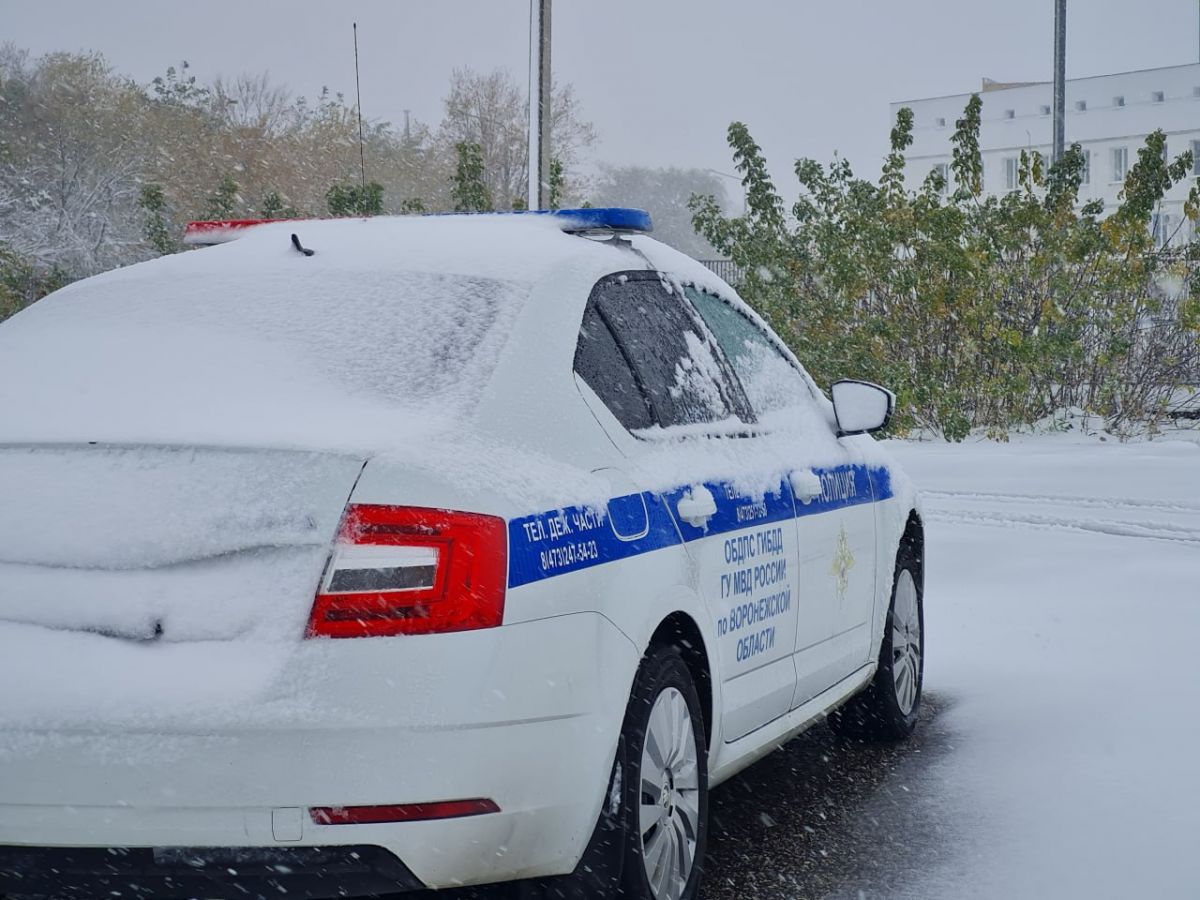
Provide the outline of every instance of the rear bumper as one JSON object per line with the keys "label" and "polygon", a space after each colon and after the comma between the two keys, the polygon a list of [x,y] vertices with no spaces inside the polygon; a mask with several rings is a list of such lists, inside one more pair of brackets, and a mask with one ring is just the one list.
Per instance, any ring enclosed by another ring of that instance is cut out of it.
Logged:
{"label": "rear bumper", "polygon": [[[442,887],[565,873],[574,867],[596,822],[638,656],[634,646],[601,615],[578,614],[477,632],[416,638],[306,642],[296,663],[316,687],[306,694],[305,717],[191,733],[177,729],[118,728],[0,731],[0,846],[51,848],[296,848],[379,847],[401,860],[421,886]],[[317,825],[307,812],[312,807],[423,803],[468,798],[491,798],[501,812],[456,819],[363,825]],[[0,879],[0,890],[19,891]]]}
{"label": "rear bumper", "polygon": [[44,895],[67,900],[111,896],[168,900],[197,897],[239,897],[280,896],[309,900],[333,897],[364,897],[376,894],[420,890],[423,886],[395,856],[382,848],[369,846],[246,848],[174,848],[170,849],[32,848],[0,846],[0,887],[15,894]]}

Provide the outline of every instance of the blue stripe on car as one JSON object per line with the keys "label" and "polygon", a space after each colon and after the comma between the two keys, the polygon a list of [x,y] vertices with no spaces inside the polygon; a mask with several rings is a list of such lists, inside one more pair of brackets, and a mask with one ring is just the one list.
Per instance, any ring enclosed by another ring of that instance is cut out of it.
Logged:
{"label": "blue stripe on car", "polygon": [[886,467],[846,466],[813,469],[822,482],[822,494],[806,503],[794,497],[786,481],[758,500],[739,492],[730,482],[711,482],[704,484],[716,500],[717,512],[702,528],[674,518],[670,510],[692,488],[683,486],[662,494],[643,492],[611,498],[603,515],[591,506],[571,506],[509,520],[509,588],[519,586],[710,536],[890,498],[892,494],[890,473]]}

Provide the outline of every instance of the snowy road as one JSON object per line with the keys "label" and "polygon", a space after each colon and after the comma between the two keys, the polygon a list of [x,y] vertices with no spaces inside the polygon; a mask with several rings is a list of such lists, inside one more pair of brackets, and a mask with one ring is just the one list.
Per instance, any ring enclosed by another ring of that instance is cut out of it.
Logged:
{"label": "snowy road", "polygon": [[713,793],[713,828],[705,898],[804,897],[855,898],[1055,898],[1200,897],[1200,670],[1194,662],[1200,639],[1200,445],[1182,440],[1127,445],[1054,437],[1002,445],[894,445],[894,450],[924,490],[929,548],[927,606],[929,708],[917,741],[890,749],[841,744],[820,726]]}

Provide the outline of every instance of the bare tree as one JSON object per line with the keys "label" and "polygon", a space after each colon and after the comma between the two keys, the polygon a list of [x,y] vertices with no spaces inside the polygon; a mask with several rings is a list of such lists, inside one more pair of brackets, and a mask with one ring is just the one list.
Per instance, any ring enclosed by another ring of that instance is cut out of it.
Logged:
{"label": "bare tree", "polygon": [[[445,103],[445,114],[438,135],[439,150],[446,159],[454,159],[454,147],[464,143],[477,144],[482,151],[485,185],[498,206],[507,208],[527,195],[527,98],[524,90],[507,70],[499,69],[485,75],[465,68],[454,70]],[[553,88],[551,100],[551,156],[560,161],[568,173],[578,161],[581,153],[593,145],[597,137],[592,124],[582,119],[578,101],[570,84]]]}
{"label": "bare tree", "polygon": [[100,56],[54,54],[29,67],[24,57],[9,51],[0,60],[0,83],[6,88],[19,84],[12,103],[5,103],[0,163],[0,242],[39,264],[90,274],[146,256],[137,206],[140,189],[138,175],[143,152],[141,137],[145,98],[135,85],[115,75]]}

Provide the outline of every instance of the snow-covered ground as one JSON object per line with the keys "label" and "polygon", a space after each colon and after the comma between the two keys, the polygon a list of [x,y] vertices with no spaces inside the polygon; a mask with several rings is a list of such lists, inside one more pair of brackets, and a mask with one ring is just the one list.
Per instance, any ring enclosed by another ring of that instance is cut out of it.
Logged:
{"label": "snow-covered ground", "polygon": [[1064,436],[1019,439],[1009,444],[891,443],[891,448],[920,486],[925,499],[928,550],[926,690],[946,705],[936,724],[950,733],[950,750],[937,756],[912,784],[939,825],[937,842],[950,842],[932,866],[922,864],[921,835],[905,841],[915,852],[899,868],[905,873],[886,896],[1012,898],[1200,897],[1200,432],[1181,432],[1176,439],[1127,444]]}

